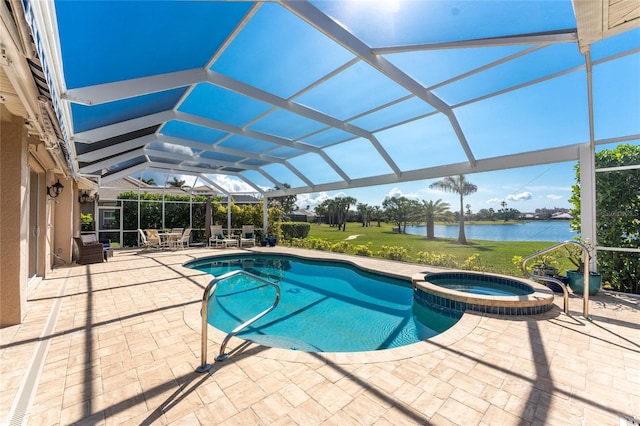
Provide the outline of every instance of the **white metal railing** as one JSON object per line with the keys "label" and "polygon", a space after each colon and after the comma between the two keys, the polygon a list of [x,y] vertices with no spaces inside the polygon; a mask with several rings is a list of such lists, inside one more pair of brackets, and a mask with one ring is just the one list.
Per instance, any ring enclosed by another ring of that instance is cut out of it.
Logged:
{"label": "white metal railing", "polygon": [[583,316],[585,319],[589,319],[589,310],[588,306],[589,298],[589,274],[590,255],[589,248],[581,242],[568,240],[554,245],[550,247],[537,252],[525,258],[522,262],[522,271],[531,278],[554,283],[560,285],[563,291],[564,301],[564,313],[569,315],[568,300],[568,291],[566,285],[561,281],[555,278],[548,276],[533,274],[526,269],[526,265],[529,260],[550,252],[561,247],[571,245],[576,245],[580,247],[583,253],[584,259],[584,274],[583,297]]}
{"label": "white metal railing", "polygon": [[226,345],[230,339],[248,326],[273,310],[278,305],[280,298],[280,287],[275,283],[243,270],[237,270],[226,273],[215,278],[208,284],[203,293],[201,313],[202,319],[201,344],[201,364],[196,369],[196,371],[202,373],[210,370],[211,364],[207,364],[207,347],[208,340],[207,336],[208,326],[208,309],[210,296],[215,295],[215,288],[219,282],[240,274],[274,287],[276,290],[276,297],[273,305],[267,309],[241,324],[231,331],[227,335],[221,344],[219,355],[214,359],[217,361],[222,361],[228,358],[229,354],[225,353]]}

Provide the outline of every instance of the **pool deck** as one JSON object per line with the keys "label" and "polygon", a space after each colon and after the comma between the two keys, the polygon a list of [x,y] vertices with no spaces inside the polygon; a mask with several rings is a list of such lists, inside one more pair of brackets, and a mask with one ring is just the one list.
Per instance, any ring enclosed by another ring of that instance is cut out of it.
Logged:
{"label": "pool deck", "polygon": [[[590,298],[590,322],[582,317],[582,298],[570,296],[570,316],[562,314],[562,297],[556,297],[554,309],[542,315],[513,317],[468,313],[451,329],[427,341],[401,348],[367,353],[308,353],[263,347],[234,339],[228,344],[232,354],[225,362],[214,362],[223,335],[209,327],[209,362],[214,363],[208,374],[194,372],[201,361],[200,308],[203,290],[211,276],[182,267],[182,263],[209,255],[242,252],[248,250],[193,248],[174,252],[119,250],[107,263],[56,268],[47,279],[30,285],[26,317],[22,325],[0,329],[0,424],[63,425],[173,424],[178,425],[220,424],[227,425],[407,425],[411,424],[462,425],[631,425],[640,418],[640,297],[604,292]],[[434,269],[419,265],[282,247],[258,248],[254,251],[308,254],[320,258],[350,258],[368,268],[410,278],[416,273]]]}

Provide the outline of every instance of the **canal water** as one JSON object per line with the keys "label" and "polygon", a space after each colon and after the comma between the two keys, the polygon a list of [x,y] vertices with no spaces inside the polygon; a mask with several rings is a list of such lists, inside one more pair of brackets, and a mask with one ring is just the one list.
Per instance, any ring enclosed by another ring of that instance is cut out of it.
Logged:
{"label": "canal water", "polygon": [[[573,238],[579,234],[571,230],[569,222],[565,221],[530,221],[532,222],[512,223],[502,223],[477,225],[465,223],[465,235],[467,239],[478,240],[501,241],[543,241],[556,242],[575,239]],[[459,229],[458,223],[448,225],[435,225],[435,236],[439,238],[457,238]],[[405,231],[409,234],[420,235],[426,236],[426,225],[419,226],[407,226]]]}

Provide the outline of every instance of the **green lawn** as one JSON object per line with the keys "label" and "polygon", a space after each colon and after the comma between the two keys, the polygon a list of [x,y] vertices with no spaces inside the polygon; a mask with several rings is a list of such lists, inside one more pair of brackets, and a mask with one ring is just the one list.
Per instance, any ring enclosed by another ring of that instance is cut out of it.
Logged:
{"label": "green lawn", "polygon": [[[385,257],[379,253],[383,246],[392,247],[401,247],[407,250],[407,256],[404,260],[411,262],[418,262],[418,252],[429,252],[438,255],[449,255],[455,257],[456,266],[461,268],[465,260],[474,255],[480,256],[473,264],[486,271],[515,275],[521,275],[519,266],[514,265],[512,259],[515,255],[525,257],[556,243],[553,242],[504,242],[477,240],[469,240],[469,245],[459,245],[455,239],[438,239],[431,241],[427,240],[426,236],[392,233],[393,225],[384,223],[379,228],[375,222],[369,227],[363,227],[357,223],[348,223],[345,231],[338,231],[336,227],[325,225],[311,224],[310,237],[323,239],[334,244],[350,236],[359,235],[354,239],[347,240],[350,248],[345,252],[350,253],[353,246],[369,244],[374,257]],[[560,271],[571,269],[565,259],[561,259]]]}

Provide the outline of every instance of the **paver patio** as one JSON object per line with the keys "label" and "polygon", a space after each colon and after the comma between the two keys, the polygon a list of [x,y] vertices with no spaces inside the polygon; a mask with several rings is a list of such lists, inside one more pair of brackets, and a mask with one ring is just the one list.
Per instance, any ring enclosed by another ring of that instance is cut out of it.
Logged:
{"label": "paver patio", "polygon": [[[182,263],[201,257],[240,250],[195,248],[173,252],[120,250],[107,263],[59,267],[48,278],[30,286],[27,314],[22,325],[0,329],[0,418],[4,424],[63,425],[76,423],[89,425],[144,424],[308,425],[323,424],[355,425],[454,424],[520,425],[533,424],[568,425],[630,425],[640,417],[640,298],[603,291],[590,299],[590,322],[582,318],[582,298],[570,296],[570,316],[561,314],[562,297],[556,297],[554,310],[540,316],[508,317],[466,313],[455,327],[425,342],[390,350],[362,353],[309,353],[264,347],[234,339],[228,344],[233,355],[225,362],[214,362],[223,334],[209,327],[209,361],[214,363],[210,372],[202,374],[194,372],[200,361],[200,307],[203,290],[211,276],[182,267]],[[427,267],[368,258],[348,257],[366,266],[408,277]],[[254,249],[271,253],[281,251],[323,257],[341,257],[336,254],[281,247]]]}

